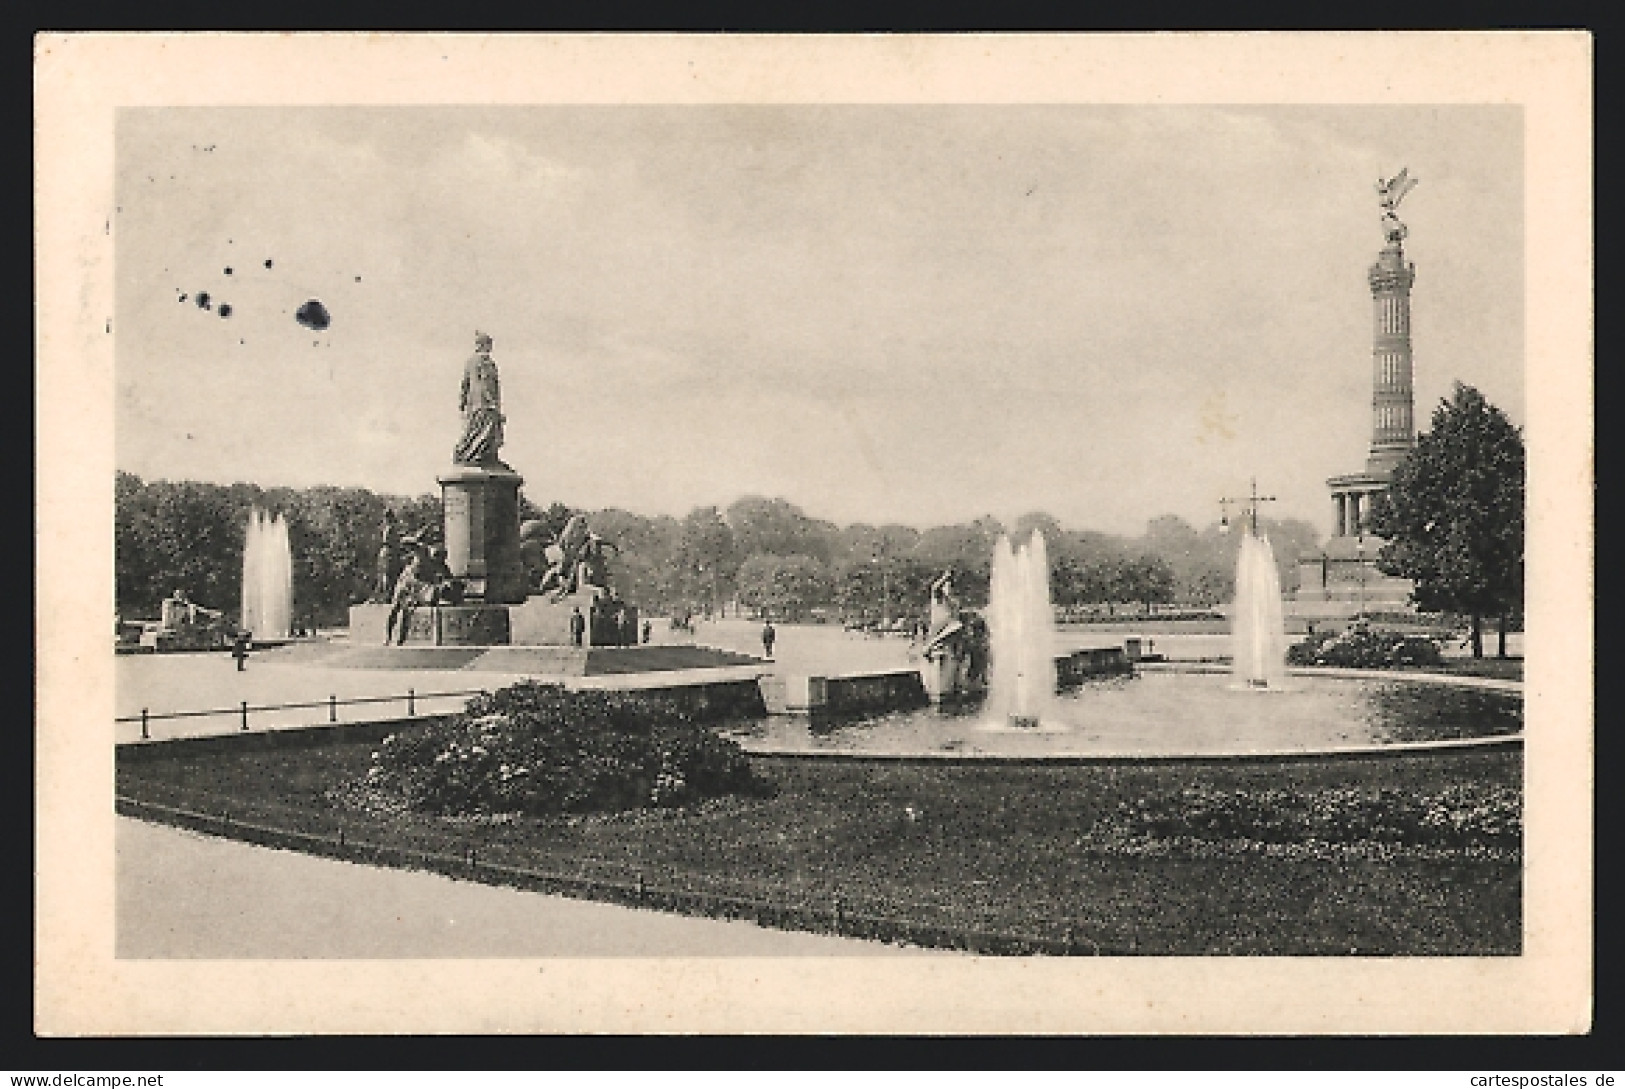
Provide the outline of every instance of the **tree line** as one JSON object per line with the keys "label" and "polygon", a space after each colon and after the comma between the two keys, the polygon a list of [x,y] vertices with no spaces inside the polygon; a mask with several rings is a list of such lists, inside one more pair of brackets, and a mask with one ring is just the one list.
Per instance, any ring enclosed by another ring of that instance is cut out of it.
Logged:
{"label": "tree line", "polygon": [[[1174,603],[1202,608],[1226,601],[1233,595],[1237,537],[1215,524],[1199,530],[1176,516],[1157,517],[1138,538],[1066,528],[1048,513],[1031,513],[1006,526],[993,518],[923,529],[897,524],[844,526],[809,516],[787,499],[746,496],[726,507],[700,506],[683,517],[645,516],[616,508],[585,512],[593,529],[620,548],[611,569],[621,594],[649,611],[716,610],[730,605],[792,621],[823,613],[844,618],[907,618],[922,614],[930,581],[945,568],[955,569],[958,592],[973,606],[985,603],[994,544],[1006,532],[1020,542],[1035,528],[1045,535],[1052,572],[1052,597],[1060,606],[1116,610]],[[327,625],[345,622],[349,605],[365,600],[374,584],[384,511],[393,508],[405,529],[438,532],[443,514],[437,496],[389,496],[360,488],[262,488],[256,485],[154,480],[120,471],[115,486],[116,607],[124,617],[154,616],[162,599],[179,588],[196,601],[234,613],[239,600],[245,529],[251,509],[282,515],[289,524],[296,619]],[[1297,555],[1319,543],[1315,528],[1299,520],[1259,521],[1274,543],[1285,589],[1292,589]],[[556,533],[576,510],[556,501],[544,507],[522,495],[520,516]]]}
{"label": "tree line", "polygon": [[[902,525],[838,524],[810,517],[785,499],[748,496],[723,509],[701,506],[683,517],[648,517],[617,509],[586,512],[594,529],[620,547],[614,578],[625,596],[651,611],[717,608],[728,602],[790,620],[827,609],[844,617],[910,617],[922,611],[930,581],[946,567],[956,570],[956,586],[970,605],[984,604],[994,543],[1007,530],[1019,541],[1035,528],[1045,533],[1051,567],[1052,598],[1063,608],[1174,604],[1204,607],[1231,600],[1239,536],[1213,523],[1200,530],[1172,514],[1153,519],[1137,538],[1068,528],[1044,512],[1025,515],[1008,528],[990,517],[922,530]],[[284,515],[290,530],[297,621],[338,624],[372,588],[384,510],[393,508],[404,527],[438,533],[443,517],[439,498],[379,495],[363,488],[263,488],[252,484],[152,481],[121,471],[115,481],[115,606],[126,617],[154,616],[162,599],[179,588],[195,601],[236,613],[246,522],[253,507]],[[1371,531],[1386,539],[1378,564],[1384,572],[1413,580],[1418,609],[1468,617],[1475,656],[1482,653],[1482,621],[1498,618],[1502,637],[1523,608],[1524,448],[1521,432],[1476,390],[1458,383],[1372,509]],[[1319,547],[1319,535],[1308,522],[1259,518],[1260,529],[1272,541],[1284,591],[1296,590],[1296,559]],[[542,507],[522,496],[522,518],[540,520],[554,534],[575,511],[558,501]]]}

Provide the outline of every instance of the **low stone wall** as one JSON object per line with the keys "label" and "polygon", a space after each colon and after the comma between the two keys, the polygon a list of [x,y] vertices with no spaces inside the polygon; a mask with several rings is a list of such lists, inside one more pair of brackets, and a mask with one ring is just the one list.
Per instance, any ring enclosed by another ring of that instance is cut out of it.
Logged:
{"label": "low stone wall", "polygon": [[[918,669],[869,674],[764,677],[761,681],[768,708],[774,713],[844,716],[914,709],[930,705],[933,700],[956,698],[948,693],[933,693]],[[1123,647],[1087,648],[1056,657],[1057,687],[1074,687],[1093,677],[1133,673],[1133,664]],[[965,698],[980,698],[982,689],[963,694]]]}
{"label": "low stone wall", "polygon": [[930,703],[918,670],[901,670],[883,673],[822,677],[783,677],[783,707],[773,709],[800,714],[844,716],[923,707]]}
{"label": "low stone wall", "polygon": [[1132,674],[1133,664],[1123,646],[1081,649],[1056,658],[1057,684],[1061,687],[1073,687],[1081,684],[1091,677],[1119,674]]}

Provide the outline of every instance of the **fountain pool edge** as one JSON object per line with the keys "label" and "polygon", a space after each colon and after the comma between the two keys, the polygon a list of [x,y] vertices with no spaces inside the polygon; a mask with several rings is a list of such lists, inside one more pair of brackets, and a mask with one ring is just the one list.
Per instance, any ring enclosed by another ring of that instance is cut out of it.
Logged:
{"label": "fountain pool edge", "polygon": [[[1380,670],[1343,667],[1312,666],[1288,668],[1288,676],[1320,677],[1362,680],[1378,679],[1417,683],[1449,685],[1512,693],[1523,693],[1523,682],[1505,679],[1400,670]],[[1228,664],[1213,662],[1141,662],[1136,663],[1137,670],[1162,673],[1227,674],[1234,672]]]}
{"label": "fountain pool edge", "polygon": [[832,750],[817,751],[742,747],[750,758],[870,763],[931,765],[1070,766],[1110,764],[1275,763],[1338,760],[1381,759],[1410,756],[1430,756],[1502,751],[1523,751],[1523,733],[1489,737],[1311,749],[1191,753],[1164,753],[1010,754],[937,752],[891,753]]}

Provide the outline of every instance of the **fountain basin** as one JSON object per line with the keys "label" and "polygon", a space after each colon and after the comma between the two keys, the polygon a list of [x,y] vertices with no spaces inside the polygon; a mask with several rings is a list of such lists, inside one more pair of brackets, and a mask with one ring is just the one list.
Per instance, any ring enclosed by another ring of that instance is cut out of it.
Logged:
{"label": "fountain basin", "polygon": [[1015,727],[979,706],[930,708],[833,723],[783,716],[729,726],[726,732],[750,752],[763,754],[967,758],[1145,758],[1292,755],[1511,742],[1522,734],[1521,693],[1384,676],[1354,678],[1293,675],[1278,687],[1257,691],[1226,673],[1145,673],[1132,677],[1094,681],[1056,696],[1052,710],[1036,727]]}

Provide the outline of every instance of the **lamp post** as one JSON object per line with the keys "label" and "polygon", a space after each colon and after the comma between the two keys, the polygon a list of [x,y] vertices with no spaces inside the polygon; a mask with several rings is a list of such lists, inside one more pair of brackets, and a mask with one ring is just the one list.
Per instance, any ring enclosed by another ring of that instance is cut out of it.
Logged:
{"label": "lamp post", "polygon": [[883,626],[890,624],[889,572],[885,560],[885,546],[882,542],[876,545],[871,557],[871,563],[879,575],[882,594],[880,617]]}
{"label": "lamp post", "polygon": [[1366,573],[1366,568],[1364,562],[1365,545],[1363,532],[1358,535],[1356,544],[1357,552],[1357,562],[1359,582],[1357,619],[1364,619]]}
{"label": "lamp post", "polygon": [[1227,533],[1229,529],[1228,507],[1234,505],[1241,506],[1243,515],[1247,520],[1246,527],[1251,534],[1256,537],[1258,530],[1258,508],[1261,503],[1277,501],[1275,497],[1258,495],[1256,477],[1250,481],[1250,496],[1236,498],[1222,498],[1218,501],[1221,506],[1221,519],[1220,530]]}

